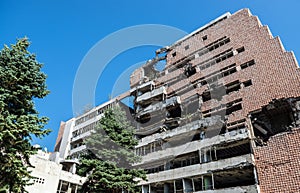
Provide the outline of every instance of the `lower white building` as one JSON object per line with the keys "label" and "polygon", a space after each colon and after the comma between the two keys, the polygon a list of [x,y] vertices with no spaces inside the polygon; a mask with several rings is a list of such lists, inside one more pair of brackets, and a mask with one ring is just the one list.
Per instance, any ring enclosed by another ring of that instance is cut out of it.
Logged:
{"label": "lower white building", "polygon": [[33,185],[28,186],[26,189],[29,193],[77,193],[80,187],[84,182],[86,178],[79,176],[75,174],[75,164],[77,163],[71,162],[61,162],[60,164],[58,159],[54,159],[52,158],[57,157],[54,152],[53,154],[41,151],[37,154],[30,157],[30,163],[35,167],[31,169],[32,173],[30,174],[36,179],[33,179]]}

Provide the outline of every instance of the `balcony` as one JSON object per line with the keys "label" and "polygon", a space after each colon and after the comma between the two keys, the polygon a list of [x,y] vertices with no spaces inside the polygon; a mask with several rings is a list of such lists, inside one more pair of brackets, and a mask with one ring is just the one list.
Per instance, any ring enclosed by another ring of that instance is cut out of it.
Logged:
{"label": "balcony", "polygon": [[151,163],[162,160],[174,158],[179,155],[185,154],[203,149],[206,149],[213,146],[217,146],[219,144],[228,144],[235,141],[241,141],[249,138],[249,134],[246,129],[239,129],[241,130],[235,131],[235,130],[225,134],[216,136],[212,138],[205,139],[198,141],[191,141],[191,140],[182,145],[174,147],[170,147],[165,149],[150,153],[144,156],[142,156],[142,161],[136,165],[142,166],[140,165],[147,165],[147,163]]}
{"label": "balcony", "polygon": [[224,170],[230,168],[238,168],[244,166],[248,166],[253,165],[252,155],[250,154],[246,154],[248,155],[237,156],[239,157],[234,157],[222,160],[206,163],[188,166],[165,171],[157,172],[159,173],[149,174],[147,176],[147,181],[141,181],[139,185],[145,185],[151,183],[157,183],[165,181],[171,181],[176,179],[194,177],[192,176],[202,175],[216,171]]}
{"label": "balcony", "polygon": [[157,140],[162,140],[177,136],[186,134],[190,132],[193,132],[202,127],[205,127],[212,130],[216,128],[221,128],[223,125],[223,123],[220,117],[214,116],[215,117],[210,117],[194,121],[185,125],[167,131],[163,133],[159,133],[148,136],[143,138],[139,141],[139,145],[136,147],[140,147],[148,144]]}
{"label": "balcony", "polygon": [[159,111],[165,108],[170,106],[174,106],[178,104],[181,104],[180,97],[176,96],[168,99],[167,99],[164,101],[153,104],[143,109],[138,109],[138,112],[136,116],[141,116],[145,114],[150,113],[157,111]]}
{"label": "balcony", "polygon": [[86,145],[82,145],[78,147],[71,150],[70,151],[69,155],[71,155],[77,152],[78,152],[82,151],[86,149]]}
{"label": "balcony", "polygon": [[166,90],[164,86],[161,87],[156,89],[149,92],[147,92],[144,94],[138,97],[137,96],[136,102],[138,103],[142,103],[146,101],[155,97],[158,97],[162,95],[166,95],[167,91],[166,93]]}
{"label": "balcony", "polygon": [[91,131],[86,131],[88,132],[85,132],[81,134],[76,136],[77,137],[72,137],[71,139],[71,143],[77,141],[77,140],[85,138],[91,135]]}

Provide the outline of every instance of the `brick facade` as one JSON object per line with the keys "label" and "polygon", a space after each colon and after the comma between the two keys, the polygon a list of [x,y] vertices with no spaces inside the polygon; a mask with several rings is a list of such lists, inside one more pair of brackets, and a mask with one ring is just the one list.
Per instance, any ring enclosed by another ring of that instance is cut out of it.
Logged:
{"label": "brick facade", "polygon": [[279,134],[275,136],[271,137],[266,146],[254,148],[254,153],[256,165],[260,187],[262,193],[272,193],[276,192],[293,193],[300,192],[300,133],[300,129],[293,129],[292,132]]}
{"label": "brick facade", "polygon": [[[254,152],[255,162],[261,192],[300,192],[300,129],[294,129],[290,132],[280,131],[271,131],[278,126],[271,128],[263,122],[261,127],[256,125],[256,129],[266,132],[262,127],[266,127],[273,136],[267,139],[265,146],[259,147],[254,141],[259,137],[254,134],[252,123],[254,120],[249,118],[251,113],[259,111],[265,106],[274,101],[296,98],[300,96],[300,75],[298,65],[293,52],[289,52],[284,49],[279,37],[273,37],[267,26],[262,25],[257,17],[252,15],[248,9],[243,9],[232,15],[228,15],[205,26],[194,33],[166,48],[166,68],[154,78],[147,75],[146,69],[150,67],[146,65],[133,72],[130,83],[131,89],[136,90],[146,82],[152,80],[157,88],[164,86],[167,92],[162,98],[156,98],[155,101],[176,96],[180,97],[181,103],[179,109],[188,106],[193,100],[193,111],[186,111],[191,114],[197,114],[197,119],[202,119],[219,115],[223,116],[225,128],[222,132],[226,132],[239,129],[238,125],[242,123],[251,134],[252,146]],[[142,110],[148,104],[136,104],[136,109]],[[295,117],[290,119],[296,119],[298,115],[293,114],[291,109],[287,117]],[[139,92],[133,92],[132,96],[139,97]],[[179,118],[174,116],[169,118]],[[215,135],[222,134],[216,132]]]}

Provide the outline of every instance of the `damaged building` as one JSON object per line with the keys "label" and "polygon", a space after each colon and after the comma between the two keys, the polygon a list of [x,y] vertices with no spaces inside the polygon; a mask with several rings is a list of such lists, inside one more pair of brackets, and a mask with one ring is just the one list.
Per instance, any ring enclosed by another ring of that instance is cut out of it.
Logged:
{"label": "damaged building", "polygon": [[[207,24],[169,46],[160,49],[155,52],[156,56],[134,71],[130,78],[130,90],[122,95],[115,98],[79,116],[62,123],[59,132],[55,149],[58,153],[62,163],[69,159],[76,159],[85,150],[84,139],[90,134],[105,110],[120,100],[129,96],[133,98],[134,103],[133,108],[127,115],[131,113],[134,126],[136,127],[136,136],[139,142],[135,149],[135,153],[143,158],[140,163],[136,163],[134,167],[143,168],[147,173],[147,181],[141,181],[139,185],[142,193],[169,193],[214,192],[218,193],[293,192],[300,192],[300,82],[299,68],[293,52],[285,51],[279,37],[273,37],[268,27],[261,24],[257,16],[253,16],[247,8],[233,14],[227,13]],[[165,63],[164,69],[160,71],[155,68],[158,63]]]}
{"label": "damaged building", "polygon": [[[143,193],[168,193],[213,192],[227,193],[244,192],[250,193],[259,192],[300,192],[300,150],[299,146],[300,138],[299,126],[300,122],[300,76],[297,62],[292,52],[286,52],[278,37],[273,37],[267,26],[261,24],[257,16],[253,16],[247,8],[233,14],[227,13],[167,47],[162,48],[156,51],[156,57],[132,73],[130,80],[130,93],[134,98],[134,117],[136,124],[136,132],[139,143],[135,150],[136,154],[142,157],[142,161],[135,166],[146,170],[148,180],[140,183],[141,188]],[[165,67],[162,71],[156,70],[155,66],[158,62],[165,62]]]}

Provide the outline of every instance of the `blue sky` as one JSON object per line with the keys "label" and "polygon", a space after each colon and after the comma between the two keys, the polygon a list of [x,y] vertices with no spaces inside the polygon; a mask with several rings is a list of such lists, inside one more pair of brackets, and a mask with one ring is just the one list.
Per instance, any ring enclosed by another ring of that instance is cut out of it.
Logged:
{"label": "blue sky", "polygon": [[[51,92],[46,98],[36,101],[36,107],[41,115],[51,118],[47,127],[54,131],[48,136],[42,139],[35,139],[33,143],[38,143],[52,151],[53,149],[60,122],[68,120],[73,117],[72,102],[72,89],[77,70],[88,51],[99,41],[113,32],[127,27],[144,24],[159,24],[172,26],[187,32],[191,32],[228,11],[233,13],[243,8],[249,8],[253,14],[258,16],[263,24],[268,25],[273,35],[280,37],[287,51],[293,50],[298,59],[300,55],[300,41],[299,37],[300,25],[299,15],[300,1],[296,0],[283,1],[279,0],[268,1],[258,0],[221,0],[201,1],[197,0],[183,1],[170,0],[160,1],[155,0],[149,1],[134,0],[126,1],[119,0],[101,1],[97,0],[83,1],[61,1],[56,0],[32,1],[21,1],[1,0],[0,5],[0,45],[15,43],[16,38],[27,36],[32,43],[30,51],[37,54],[37,59],[44,64],[43,71],[48,75],[47,84]],[[100,104],[107,101],[112,92],[112,88],[116,82],[120,83],[125,81],[117,81],[118,77],[130,66],[152,58],[158,46],[144,46],[127,50],[116,57],[107,65],[98,82],[95,93],[95,103]],[[127,84],[118,87],[125,89]]]}

